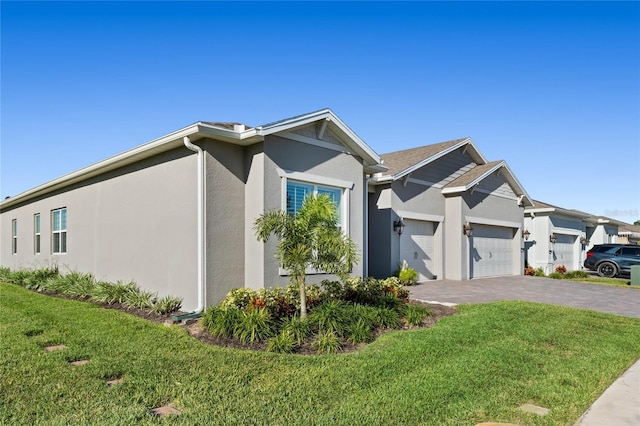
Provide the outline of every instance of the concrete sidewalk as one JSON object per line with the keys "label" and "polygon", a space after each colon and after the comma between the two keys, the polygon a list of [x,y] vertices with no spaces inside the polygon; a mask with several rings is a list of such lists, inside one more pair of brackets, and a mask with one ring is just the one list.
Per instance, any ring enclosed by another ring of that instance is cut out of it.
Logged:
{"label": "concrete sidewalk", "polygon": [[640,425],[640,360],[639,360],[630,368],[607,389],[595,402],[591,407],[580,419],[575,426],[605,426],[609,425],[622,426],[636,426]]}

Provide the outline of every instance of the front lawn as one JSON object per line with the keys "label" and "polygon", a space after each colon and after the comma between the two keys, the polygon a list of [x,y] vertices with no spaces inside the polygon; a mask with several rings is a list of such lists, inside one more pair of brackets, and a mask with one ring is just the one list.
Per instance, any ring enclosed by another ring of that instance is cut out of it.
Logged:
{"label": "front lawn", "polygon": [[[524,302],[506,302],[459,306],[460,314],[442,319],[433,328],[389,332],[356,353],[317,356],[283,355],[210,346],[190,337],[183,328],[162,326],[115,310],[107,310],[93,304],[45,296],[11,284],[0,284],[0,424],[195,424],[381,424],[473,425],[485,421],[511,422],[526,425],[573,424],[606,387],[640,356],[640,320],[593,312]],[[158,420],[149,410],[169,403],[184,413]],[[529,402],[552,410],[544,417],[519,411],[517,407]],[[46,353],[46,345],[66,344],[66,349]],[[69,361],[90,360],[86,365],[72,366]],[[107,380],[122,379],[122,383],[107,386]]]}

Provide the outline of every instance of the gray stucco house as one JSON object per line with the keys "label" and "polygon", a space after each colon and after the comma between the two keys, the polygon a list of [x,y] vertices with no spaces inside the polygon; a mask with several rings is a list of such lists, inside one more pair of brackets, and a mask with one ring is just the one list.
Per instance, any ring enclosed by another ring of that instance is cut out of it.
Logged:
{"label": "gray stucco house", "polygon": [[[523,209],[532,204],[525,190],[504,161],[487,161],[469,137],[445,142],[391,153],[380,156],[387,170],[373,174],[369,181],[369,255],[371,260],[368,272],[373,276],[384,277],[393,273],[404,260],[418,272],[420,280],[443,278],[458,280],[490,276],[523,274],[522,246]],[[390,232],[395,225],[396,232]],[[404,224],[404,229],[397,226]]]}
{"label": "gray stucco house", "polygon": [[552,273],[558,266],[564,266],[569,271],[582,269],[586,254],[589,249],[597,244],[626,242],[619,234],[619,227],[627,225],[623,222],[602,216],[595,216],[588,213],[573,209],[568,209],[535,200],[533,205],[525,209],[524,226],[529,235],[525,243],[525,263],[534,268],[542,268],[545,274]]}
{"label": "gray stucco house", "polygon": [[[521,274],[523,269],[522,242],[523,207],[532,205],[527,195],[504,161],[487,162],[469,138],[388,154],[381,158],[330,110],[326,109],[253,128],[239,123],[198,122],[140,146],[7,199],[0,203],[0,264],[18,269],[57,264],[60,268],[93,273],[98,280],[135,280],[142,289],[183,297],[183,309],[196,311],[220,301],[231,288],[285,285],[289,280],[274,259],[275,239],[265,244],[257,240],[252,225],[264,210],[282,209],[295,213],[306,193],[326,193],[338,204],[341,228],[359,245],[362,261],[353,267],[353,275],[389,276],[404,258],[421,273],[421,279],[443,278],[464,279],[489,275]],[[308,276],[310,284],[329,277],[321,273]],[[472,229],[471,236],[465,236],[464,225]]]}

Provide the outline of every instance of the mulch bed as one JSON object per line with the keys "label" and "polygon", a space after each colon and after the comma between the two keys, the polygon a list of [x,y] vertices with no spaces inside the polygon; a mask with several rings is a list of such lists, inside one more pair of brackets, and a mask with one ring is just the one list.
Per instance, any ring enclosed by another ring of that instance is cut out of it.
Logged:
{"label": "mulch bed", "polygon": [[[235,339],[229,338],[224,338],[213,336],[200,326],[199,321],[188,321],[184,326],[190,335],[204,343],[213,345],[238,349],[261,351],[265,351],[267,346],[266,342],[260,342],[244,344]],[[98,305],[106,309],[110,309],[122,311],[159,324],[173,324],[172,317],[178,315],[185,313],[183,312],[175,312],[170,314],[160,315],[147,310],[127,307],[121,304],[111,304],[96,302],[85,298],[72,296],[49,292],[40,292],[44,294],[55,297],[84,301]],[[436,324],[438,320],[444,317],[454,315],[458,313],[456,308],[442,305],[410,300],[409,304],[419,305],[427,307],[432,314],[425,318],[419,328],[428,328]],[[318,353],[310,347],[312,340],[308,339],[297,349],[296,354],[307,355],[314,355]],[[354,345],[346,340],[342,345],[340,353],[344,353],[356,351],[367,345],[365,343]],[[381,335],[395,329],[378,329],[374,334],[374,340]]]}

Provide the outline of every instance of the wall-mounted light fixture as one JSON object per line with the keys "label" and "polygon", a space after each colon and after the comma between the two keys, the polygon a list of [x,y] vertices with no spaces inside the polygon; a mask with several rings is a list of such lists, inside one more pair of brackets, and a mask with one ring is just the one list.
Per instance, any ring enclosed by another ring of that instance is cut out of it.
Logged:
{"label": "wall-mounted light fixture", "polygon": [[393,231],[398,233],[398,235],[401,235],[403,231],[403,230],[406,225],[403,223],[402,218],[397,219],[399,220],[393,222]]}
{"label": "wall-mounted light fixture", "polygon": [[588,245],[590,241],[585,237],[584,236],[580,238],[580,243],[584,245]]}
{"label": "wall-mounted light fixture", "polygon": [[470,237],[472,236],[472,233],[473,229],[470,223],[468,222],[463,225],[463,232],[465,236]]}
{"label": "wall-mounted light fixture", "polygon": [[529,233],[531,232],[527,230],[529,229],[525,229],[522,233],[522,236],[525,240],[526,242],[529,238],[531,233]]}
{"label": "wall-mounted light fixture", "polygon": [[553,232],[550,236],[550,242],[553,244],[555,244],[557,240],[557,235],[554,233]]}

